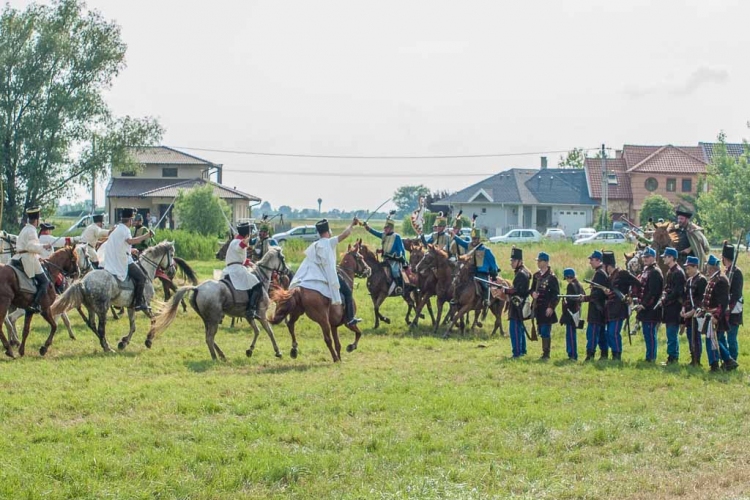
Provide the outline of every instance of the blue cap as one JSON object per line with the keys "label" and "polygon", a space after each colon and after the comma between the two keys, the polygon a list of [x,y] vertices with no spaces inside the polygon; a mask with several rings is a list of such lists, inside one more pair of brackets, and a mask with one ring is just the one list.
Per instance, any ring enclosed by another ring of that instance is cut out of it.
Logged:
{"label": "blue cap", "polygon": [[660,256],[663,257],[670,256],[676,259],[677,259],[678,253],[676,249],[672,247],[666,247],[664,250],[663,254]]}
{"label": "blue cap", "polygon": [[563,272],[563,274],[564,278],[575,277],[576,274],[574,269],[572,268],[565,268]]}
{"label": "blue cap", "polygon": [[686,265],[699,266],[699,261],[698,257],[692,256],[688,256],[686,260]]}
{"label": "blue cap", "polygon": [[601,260],[603,259],[603,256],[602,252],[598,250],[594,250],[590,256],[589,255],[589,259],[593,259],[593,258]]}
{"label": "blue cap", "polygon": [[539,252],[537,259],[538,260],[545,261],[549,262],[550,258],[548,254],[544,252]]}
{"label": "blue cap", "polygon": [[710,255],[708,258],[707,263],[708,265],[713,266],[718,266],[720,263],[719,259],[715,256],[714,255]]}
{"label": "blue cap", "polygon": [[656,257],[656,251],[652,248],[647,246],[643,253],[643,257]]}

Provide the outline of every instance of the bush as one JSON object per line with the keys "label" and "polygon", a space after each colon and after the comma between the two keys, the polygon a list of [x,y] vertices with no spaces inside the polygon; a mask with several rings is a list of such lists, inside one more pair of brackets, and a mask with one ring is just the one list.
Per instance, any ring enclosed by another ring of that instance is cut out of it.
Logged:
{"label": "bush", "polygon": [[656,194],[652,194],[644,199],[639,217],[640,224],[642,225],[646,224],[650,217],[655,223],[660,219],[667,221],[674,219],[674,207],[670,200],[661,195]]}
{"label": "bush", "polygon": [[181,230],[164,230],[156,230],[155,241],[160,242],[164,240],[174,241],[175,247],[175,254],[179,257],[186,260],[211,260],[215,259],[215,255],[221,245],[221,241],[212,236],[203,236],[193,232]]}
{"label": "bush", "polygon": [[214,187],[209,184],[204,186],[194,188],[188,191],[180,190],[175,201],[174,208],[179,221],[180,228],[205,235],[217,235],[226,230],[227,225],[226,220],[231,214],[229,207],[224,201],[214,194]]}

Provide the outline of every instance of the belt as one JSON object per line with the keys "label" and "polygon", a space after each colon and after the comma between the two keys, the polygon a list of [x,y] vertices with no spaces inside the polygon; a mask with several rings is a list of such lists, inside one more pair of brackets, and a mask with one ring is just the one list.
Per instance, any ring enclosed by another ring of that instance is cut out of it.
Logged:
{"label": "belt", "polygon": [[232,262],[227,264],[227,267],[235,265],[244,265],[244,262]]}
{"label": "belt", "polygon": [[18,254],[24,254],[29,253],[29,252],[25,250],[21,250],[16,252]]}

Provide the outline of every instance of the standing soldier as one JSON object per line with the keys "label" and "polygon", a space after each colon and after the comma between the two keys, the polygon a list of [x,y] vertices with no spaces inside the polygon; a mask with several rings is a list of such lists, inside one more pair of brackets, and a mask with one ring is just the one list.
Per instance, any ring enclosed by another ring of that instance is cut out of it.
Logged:
{"label": "standing soldier", "polygon": [[541,360],[546,360],[550,358],[551,340],[551,331],[552,325],[558,321],[555,309],[559,301],[559,281],[552,271],[549,266],[549,255],[544,252],[539,252],[537,259],[537,263],[539,270],[534,274],[532,284],[532,297],[535,301],[534,314],[539,330],[539,334],[542,340],[542,353]]}
{"label": "standing soldier", "polygon": [[518,358],[526,354],[526,345],[525,328],[523,324],[524,318],[524,305],[530,293],[531,272],[523,265],[523,253],[521,249],[513,247],[510,260],[511,266],[515,274],[513,281],[512,288],[506,289],[506,293],[510,298],[510,305],[508,315],[513,358]]}
{"label": "standing soldier", "polygon": [[668,357],[665,365],[679,362],[679,340],[678,336],[681,319],[681,312],[684,301],[686,277],[684,271],[677,262],[678,252],[674,247],[666,247],[661,257],[669,269],[665,278],[665,285],[663,294],[660,300],[663,311],[663,320],[666,326],[667,346]]}
{"label": "standing soldier", "polygon": [[[587,317],[588,326],[586,333],[587,340],[585,361],[589,361],[594,359],[596,348],[599,345],[601,357],[605,359],[608,355],[608,346],[606,332],[606,303],[607,297],[602,289],[592,286],[590,295],[585,297],[583,301],[589,303]],[[589,256],[589,263],[591,267],[595,272],[591,282],[604,287],[609,287],[609,278],[603,264],[603,252],[596,250]],[[614,265],[614,255],[612,255],[612,265]]]}
{"label": "standing soldier", "polygon": [[255,274],[248,267],[253,265],[247,258],[247,249],[249,245],[250,233],[250,224],[246,222],[238,224],[237,229],[238,233],[230,243],[227,249],[225,261],[225,267],[221,274],[223,278],[229,277],[230,280],[235,289],[239,291],[247,291],[248,297],[248,301],[246,307],[246,317],[249,322],[256,318],[257,306],[263,294],[262,284]]}
{"label": "standing soldier", "polygon": [[562,301],[562,312],[560,320],[560,325],[565,325],[566,331],[566,349],[569,361],[578,361],[577,340],[576,331],[581,323],[580,317],[581,307],[581,301],[584,296],[584,289],[577,279],[575,270],[567,267],[564,271],[564,278],[567,282],[566,295],[571,296],[577,295],[581,298],[567,297]]}
{"label": "standing soldier", "polygon": [[389,291],[389,296],[393,291],[397,295],[403,295],[404,283],[401,272],[403,266],[407,265],[405,254],[405,250],[401,236],[394,231],[395,223],[392,217],[396,211],[392,211],[387,218],[382,232],[372,229],[365,221],[364,225],[365,229],[373,235],[381,240],[382,244],[381,248],[384,261],[386,262],[390,270],[392,279],[391,288]]}
{"label": "standing soldier", "polygon": [[103,214],[92,215],[93,221],[83,232],[81,236],[81,241],[85,246],[85,253],[94,269],[100,269],[98,254],[97,256],[96,247],[98,242],[107,237],[110,231],[103,229]]}
{"label": "standing soldier", "polygon": [[729,291],[729,302],[728,306],[729,322],[726,340],[722,334],[719,338],[719,342],[724,343],[727,347],[732,358],[736,361],[738,358],[738,334],[739,326],[743,324],[743,291],[744,281],[742,270],[736,266],[735,257],[736,250],[735,246],[725,241],[722,250],[722,261],[725,268],[726,276],[730,280]]}
{"label": "standing soldier", "polygon": [[662,272],[656,264],[656,251],[648,246],[644,251],[642,258],[645,266],[639,278],[640,284],[639,304],[634,308],[637,312],[637,320],[641,322],[646,348],[645,362],[655,362],[657,354],[657,334],[662,311],[656,307],[662,294],[664,282]]}
{"label": "standing soldier", "polygon": [[21,262],[24,271],[27,276],[35,281],[37,288],[32,305],[28,309],[36,313],[41,313],[40,303],[47,291],[49,285],[49,281],[44,272],[41,265],[40,258],[43,252],[48,251],[52,248],[50,244],[42,244],[39,240],[37,233],[41,209],[37,207],[26,209],[27,219],[27,223],[17,237],[16,252],[12,259]]}
{"label": "standing soldier", "polygon": [[257,236],[249,240],[249,244],[252,248],[252,254],[251,259],[254,263],[260,261],[267,252],[270,246],[278,246],[277,241],[270,236],[271,228],[271,224],[267,220],[266,216],[264,216],[260,223]]}
{"label": "standing soldier", "polygon": [[724,363],[723,368],[728,371],[736,369],[739,365],[731,356],[727,347],[718,341],[718,337],[729,329],[727,312],[729,303],[729,283],[726,277],[721,274],[720,262],[714,255],[709,255],[707,262],[707,273],[709,277],[701,306],[702,311],[699,316],[700,319],[709,323],[702,326],[702,330],[706,331],[706,349],[712,373],[718,371],[720,358]]}
{"label": "standing soldier", "polygon": [[[604,264],[608,277],[608,287],[611,292],[607,294],[606,305],[606,318],[607,324],[606,329],[607,343],[612,352],[612,359],[619,361],[621,357],[623,345],[621,332],[625,321],[629,318],[630,310],[625,298],[631,293],[631,289],[639,287],[639,280],[629,272],[617,267],[614,252],[604,252]],[[607,359],[607,352],[603,350],[602,358]],[[658,292],[661,293],[661,287]]]}
{"label": "standing soldier", "polygon": [[699,267],[699,259],[693,255],[686,258],[686,264],[685,271],[688,277],[685,286],[686,291],[681,316],[685,324],[686,334],[689,340],[689,344],[691,356],[691,366],[700,366],[702,351],[701,333],[696,324],[695,317],[695,313],[702,303],[707,284],[706,278],[700,272]]}
{"label": "standing soldier", "polygon": [[[134,226],[133,234],[133,238],[137,238],[141,237],[150,233],[149,228],[143,225],[144,220],[142,214],[136,214],[134,219],[133,228]],[[140,243],[136,244],[135,247],[139,254],[147,249],[152,243],[152,238],[141,239]]]}
{"label": "standing soldier", "polygon": [[446,250],[447,252],[450,242],[450,235],[446,232],[447,220],[443,215],[441,211],[436,218],[432,233],[427,237],[420,233],[420,240],[426,247],[429,243],[441,250]]}

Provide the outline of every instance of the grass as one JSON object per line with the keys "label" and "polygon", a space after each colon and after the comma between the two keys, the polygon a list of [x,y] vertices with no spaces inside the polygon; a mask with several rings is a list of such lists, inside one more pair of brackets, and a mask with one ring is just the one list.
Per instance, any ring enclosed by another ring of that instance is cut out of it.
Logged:
{"label": "grass", "polygon": [[[276,360],[266,336],[260,338],[253,359],[243,355],[251,339],[245,324],[233,330],[225,322],[216,339],[230,358],[227,363],[211,362],[196,313],[180,314],[174,325],[148,350],[142,346],[148,322],[140,318],[133,343],[125,352],[106,356],[78,319],[73,320],[79,341],[72,341],[61,331],[46,359],[36,354],[48,331],[35,319],[27,358],[0,362],[0,419],[5,425],[0,440],[0,498],[153,499],[297,498],[376,499],[593,498],[747,498],[750,453],[745,441],[750,429],[747,369],[750,351],[741,331],[740,371],[719,375],[681,365],[665,367],[640,364],[645,349],[641,338],[625,348],[624,362],[567,363],[561,328],[554,329],[551,362],[536,362],[541,346],[530,342],[528,359],[511,361],[508,337],[489,337],[486,329],[445,341],[432,335],[427,326],[411,332],[404,327],[404,303],[388,299],[383,310],[394,322],[372,331],[373,313],[362,281],[356,291],[365,332],[358,351],[343,355],[343,363],[333,366],[319,332],[306,318],[299,323],[301,358],[289,359],[290,339],[283,326],[274,330],[286,357]],[[555,269],[575,263],[581,274],[591,249],[562,245],[550,247]],[[124,320],[108,323],[110,344],[126,332]],[[202,276],[208,278],[218,262],[194,263]],[[510,248],[493,246],[501,265],[507,261]],[[660,332],[660,360],[666,358],[663,327]],[[541,247],[524,247],[528,260]],[[353,338],[347,331],[341,337],[345,345]]]}

